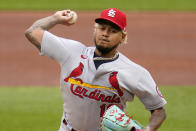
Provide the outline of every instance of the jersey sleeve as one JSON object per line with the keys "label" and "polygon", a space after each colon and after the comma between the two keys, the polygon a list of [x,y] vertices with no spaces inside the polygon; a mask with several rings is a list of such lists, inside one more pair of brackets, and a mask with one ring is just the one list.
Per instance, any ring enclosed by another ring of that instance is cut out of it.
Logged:
{"label": "jersey sleeve", "polygon": [[148,71],[144,69],[141,74],[141,76],[139,80],[138,81],[137,87],[134,89],[134,93],[141,101],[145,106],[147,110],[152,110],[162,107],[166,104],[166,100],[163,97],[151,75]]}
{"label": "jersey sleeve", "polygon": [[60,64],[62,65],[69,57],[73,57],[82,51],[85,47],[84,45],[79,42],[72,40],[63,38],[56,36],[51,33],[47,31],[45,31],[42,39],[41,50],[40,55],[44,55],[49,57],[55,60]]}

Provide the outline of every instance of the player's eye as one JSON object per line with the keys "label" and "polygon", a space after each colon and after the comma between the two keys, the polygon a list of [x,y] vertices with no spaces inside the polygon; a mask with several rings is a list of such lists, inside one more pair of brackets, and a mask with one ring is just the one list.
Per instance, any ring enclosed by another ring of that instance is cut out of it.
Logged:
{"label": "player's eye", "polygon": [[113,33],[117,33],[117,30],[113,29],[111,29],[110,32]]}
{"label": "player's eye", "polygon": [[103,31],[103,30],[107,29],[106,28],[102,26],[103,27],[98,28]]}
{"label": "player's eye", "polygon": [[109,31],[111,33],[117,33],[119,31],[113,28],[110,28]]}

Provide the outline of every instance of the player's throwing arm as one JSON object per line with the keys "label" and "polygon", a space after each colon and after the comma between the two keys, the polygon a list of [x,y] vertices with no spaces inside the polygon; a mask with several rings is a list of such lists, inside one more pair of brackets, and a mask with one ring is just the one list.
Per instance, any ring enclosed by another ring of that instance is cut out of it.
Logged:
{"label": "player's throwing arm", "polygon": [[45,30],[48,30],[55,26],[57,24],[62,24],[68,26],[72,25],[76,23],[78,17],[76,13],[76,12],[69,10],[63,10],[61,11],[57,11],[54,15],[50,16],[47,17],[36,21],[32,26],[25,31],[25,35],[31,43],[35,45],[40,51],[41,47],[41,43],[43,35]]}

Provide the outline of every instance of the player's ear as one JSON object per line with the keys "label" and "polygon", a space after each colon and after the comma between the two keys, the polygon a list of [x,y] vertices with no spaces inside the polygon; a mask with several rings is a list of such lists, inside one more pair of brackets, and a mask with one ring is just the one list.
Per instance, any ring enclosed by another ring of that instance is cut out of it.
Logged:
{"label": "player's ear", "polygon": [[98,24],[96,22],[94,25],[94,30],[93,34],[95,35]]}
{"label": "player's ear", "polygon": [[126,44],[127,42],[127,33],[126,32],[122,32],[122,38],[120,42],[122,44]]}

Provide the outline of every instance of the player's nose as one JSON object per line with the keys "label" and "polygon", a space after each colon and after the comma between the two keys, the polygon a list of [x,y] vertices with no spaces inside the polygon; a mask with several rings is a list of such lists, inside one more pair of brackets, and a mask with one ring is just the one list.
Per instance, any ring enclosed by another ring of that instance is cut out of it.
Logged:
{"label": "player's nose", "polygon": [[104,31],[103,29],[102,35],[108,37],[109,35],[109,29],[107,27]]}

